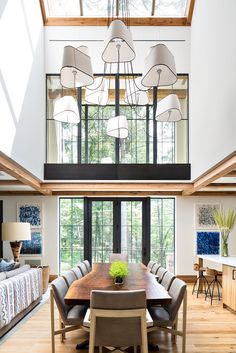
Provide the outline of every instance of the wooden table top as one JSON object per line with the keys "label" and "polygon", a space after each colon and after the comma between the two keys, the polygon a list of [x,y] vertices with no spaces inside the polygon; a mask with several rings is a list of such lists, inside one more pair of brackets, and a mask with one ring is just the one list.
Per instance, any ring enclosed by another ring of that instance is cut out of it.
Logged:
{"label": "wooden table top", "polygon": [[117,286],[114,284],[114,280],[110,277],[109,273],[110,263],[100,263],[98,264],[94,264],[91,272],[80,279],[73,282],[68,291],[64,299],[66,304],[71,305],[84,304],[89,305],[90,299],[90,293],[92,289],[117,291],[122,290],[130,290],[145,289],[146,291],[147,306],[156,305],[164,305],[171,302],[171,298],[166,290],[157,281],[154,275],[142,264],[128,264],[129,270],[129,274],[125,277],[123,285]]}

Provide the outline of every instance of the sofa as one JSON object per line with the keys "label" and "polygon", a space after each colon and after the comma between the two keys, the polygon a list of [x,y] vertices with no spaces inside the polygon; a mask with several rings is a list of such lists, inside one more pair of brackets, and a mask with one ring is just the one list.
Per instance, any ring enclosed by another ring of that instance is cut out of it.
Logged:
{"label": "sofa", "polygon": [[31,268],[28,264],[13,270],[0,273],[0,338],[16,324],[20,320],[39,303],[42,297],[42,268]]}

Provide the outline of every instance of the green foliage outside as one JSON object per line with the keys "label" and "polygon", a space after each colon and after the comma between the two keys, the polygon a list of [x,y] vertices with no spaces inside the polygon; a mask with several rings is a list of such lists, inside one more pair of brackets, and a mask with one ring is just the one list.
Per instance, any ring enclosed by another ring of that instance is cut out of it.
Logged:
{"label": "green foliage outside", "polygon": [[120,261],[116,261],[112,263],[109,270],[109,275],[113,278],[122,278],[128,275],[128,264],[125,262]]}

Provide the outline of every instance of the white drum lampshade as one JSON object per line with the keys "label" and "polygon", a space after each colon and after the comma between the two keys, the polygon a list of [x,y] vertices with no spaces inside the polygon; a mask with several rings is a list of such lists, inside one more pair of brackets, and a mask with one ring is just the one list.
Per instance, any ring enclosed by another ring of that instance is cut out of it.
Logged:
{"label": "white drum lampshade", "polygon": [[55,120],[62,122],[70,123],[74,123],[75,124],[80,122],[80,116],[78,108],[78,105],[75,99],[71,96],[63,96],[63,97],[57,100],[56,101],[54,105],[54,111],[53,116]]}
{"label": "white drum lampshade", "polygon": [[125,93],[125,97],[124,99],[125,103],[132,105],[145,105],[149,103],[148,94],[147,92],[148,88],[143,86],[141,82],[141,77],[138,77],[134,79],[136,80],[128,80],[126,89]]}
{"label": "white drum lampshade", "polygon": [[162,122],[176,122],[182,119],[182,114],[179,100],[177,95],[175,94],[170,94],[160,101],[158,102],[157,106],[156,115],[155,117],[157,121]]}
{"label": "white drum lampshade", "polygon": [[148,55],[145,59],[145,63],[144,72],[142,76],[141,82],[144,86],[148,87],[163,86],[173,85],[177,81],[177,77],[175,65],[175,61],[174,57],[165,44],[157,44],[149,49]]}
{"label": "white drum lampshade", "polygon": [[126,117],[122,115],[118,116],[116,116],[111,118],[108,120],[107,129],[107,135],[117,138],[127,138],[128,136],[128,125]]}
{"label": "white drum lampshade", "polygon": [[63,87],[70,88],[80,87],[90,85],[94,82],[91,60],[90,56],[88,54],[88,48],[85,46],[81,46],[77,48],[70,46],[66,46],[64,49],[63,58],[63,62],[61,70],[61,84]]}
{"label": "white drum lampshade", "polygon": [[[132,37],[131,33],[124,23],[118,19],[114,19],[111,23],[107,31],[106,36],[104,43],[104,50],[102,54],[102,58],[104,62],[109,63],[116,63],[120,62],[120,63],[132,61],[135,57],[134,45],[133,44]],[[119,42],[120,47],[118,51],[117,44]]]}
{"label": "white drum lampshade", "polygon": [[96,79],[95,77],[94,83],[88,87],[86,87],[85,94],[85,101],[88,103],[104,106],[108,103],[109,96],[108,91],[108,82],[106,78],[101,77],[97,77]]}

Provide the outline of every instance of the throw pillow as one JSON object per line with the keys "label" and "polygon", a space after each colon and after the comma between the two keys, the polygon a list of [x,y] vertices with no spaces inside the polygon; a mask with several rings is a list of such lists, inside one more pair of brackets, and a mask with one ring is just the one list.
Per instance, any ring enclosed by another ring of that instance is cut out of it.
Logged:
{"label": "throw pillow", "polygon": [[13,269],[14,269],[15,265],[15,262],[12,260],[8,262],[2,259],[0,262],[0,272],[4,272],[9,271]]}

